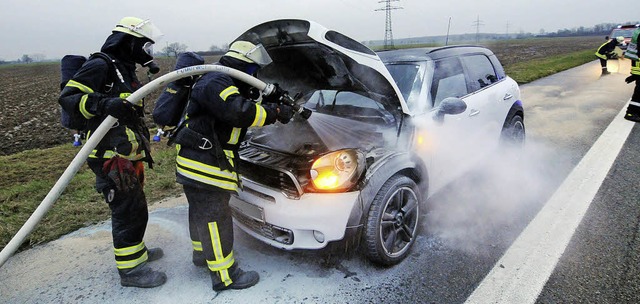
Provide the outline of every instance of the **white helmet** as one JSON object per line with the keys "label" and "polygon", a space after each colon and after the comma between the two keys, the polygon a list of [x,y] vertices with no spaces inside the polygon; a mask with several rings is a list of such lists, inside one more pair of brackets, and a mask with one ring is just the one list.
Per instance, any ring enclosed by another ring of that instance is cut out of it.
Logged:
{"label": "white helmet", "polygon": [[229,56],[246,62],[258,64],[259,66],[263,67],[267,65],[272,62],[271,58],[262,45],[263,44],[257,44],[257,45],[247,41],[234,41],[230,46],[228,52],[226,52],[224,56]]}
{"label": "white helmet", "polygon": [[624,37],[622,36],[617,36],[616,39],[618,43],[623,43],[624,41]]}
{"label": "white helmet", "polygon": [[112,31],[116,31],[126,33],[140,38],[144,37],[150,39],[154,43],[163,35],[161,32],[149,19],[145,20],[135,17],[123,17],[120,21],[115,27]]}

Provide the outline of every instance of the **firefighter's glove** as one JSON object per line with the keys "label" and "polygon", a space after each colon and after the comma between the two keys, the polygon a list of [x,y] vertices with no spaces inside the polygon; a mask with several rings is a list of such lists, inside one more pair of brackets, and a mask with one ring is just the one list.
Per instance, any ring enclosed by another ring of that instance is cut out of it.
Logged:
{"label": "firefighter's glove", "polygon": [[284,90],[276,83],[274,84],[273,84],[275,88],[274,89],[271,93],[267,95],[263,95],[263,97],[262,102],[269,103],[279,103],[283,100],[284,96],[288,94],[288,92]]}
{"label": "firefighter's glove", "polygon": [[278,106],[277,113],[277,120],[284,124],[286,124],[290,121],[294,114],[294,110],[293,107],[287,104],[282,104]]}
{"label": "firefighter's glove", "polygon": [[134,121],[138,116],[134,105],[123,99],[119,98],[109,98],[107,99],[103,99],[99,101],[98,106],[99,113],[105,115],[110,115],[114,117],[123,122],[130,122]]}
{"label": "firefighter's glove", "polygon": [[625,77],[625,82],[628,84],[637,80],[638,80],[639,76],[634,74],[631,75],[626,78]]}
{"label": "firefighter's glove", "polygon": [[128,192],[133,190],[137,188],[140,184],[134,167],[131,161],[118,156],[114,156],[103,164],[103,171],[113,183],[119,192]]}

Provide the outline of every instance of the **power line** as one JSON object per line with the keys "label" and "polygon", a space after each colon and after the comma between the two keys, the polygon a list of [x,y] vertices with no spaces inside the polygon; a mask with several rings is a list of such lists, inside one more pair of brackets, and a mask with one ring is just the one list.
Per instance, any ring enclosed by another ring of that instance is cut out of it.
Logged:
{"label": "power line", "polygon": [[401,0],[381,0],[377,3],[385,3],[385,7],[374,10],[377,11],[385,11],[386,13],[385,31],[384,44],[385,49],[389,49],[394,48],[392,28],[391,13],[392,10],[403,9],[402,7],[394,6],[391,5],[391,2],[398,2]]}
{"label": "power line", "polygon": [[479,28],[484,25],[480,19],[478,14],[477,19],[474,23],[473,21],[473,26],[477,27],[476,28],[476,43],[480,42],[479,41]]}

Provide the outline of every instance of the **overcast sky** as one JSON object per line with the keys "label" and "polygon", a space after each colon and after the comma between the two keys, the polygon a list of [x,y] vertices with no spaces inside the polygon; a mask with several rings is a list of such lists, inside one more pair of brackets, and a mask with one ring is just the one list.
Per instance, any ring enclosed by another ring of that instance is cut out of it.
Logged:
{"label": "overcast sky", "polygon": [[[0,0],[0,60],[16,60],[24,54],[43,54],[47,59],[60,58],[65,54],[87,54],[98,51],[113,27],[124,16],[134,16],[152,20],[165,36],[157,42],[156,51],[161,50],[168,43],[178,42],[187,46],[190,51],[206,51],[213,45],[221,46],[230,42],[250,27],[269,20],[288,18],[312,20],[360,41],[385,39],[385,11],[375,11],[386,6],[378,0],[130,0],[126,1],[82,0]],[[474,25],[479,18],[480,31],[488,33],[554,32],[560,29],[572,29],[581,26],[590,27],[603,23],[621,23],[640,19],[636,10],[625,8],[623,4],[616,6],[609,3],[604,6],[602,1],[583,0],[401,0],[390,2],[394,6],[403,8],[392,11],[393,38],[403,38],[446,34],[448,22],[451,17],[450,34],[476,33]]]}

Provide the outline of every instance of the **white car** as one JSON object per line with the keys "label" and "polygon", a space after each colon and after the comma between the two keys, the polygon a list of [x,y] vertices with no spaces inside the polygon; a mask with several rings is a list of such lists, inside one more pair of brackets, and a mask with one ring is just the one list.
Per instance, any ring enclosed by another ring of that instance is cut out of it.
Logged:
{"label": "white car", "polygon": [[286,125],[280,123],[252,130],[240,148],[239,170],[242,175],[243,191],[231,200],[235,223],[244,231],[263,242],[284,249],[321,249],[331,242],[341,241],[356,244],[371,261],[384,265],[398,264],[406,257],[415,241],[421,211],[427,198],[504,143],[520,146],[525,140],[524,112],[517,83],[506,75],[496,56],[488,49],[476,46],[454,46],[374,52],[353,39],[307,20],[275,20],[255,26],[237,38],[262,43],[274,61],[256,75],[267,83],[276,83],[293,94],[297,93],[296,103],[312,111],[308,120],[298,115]]}

